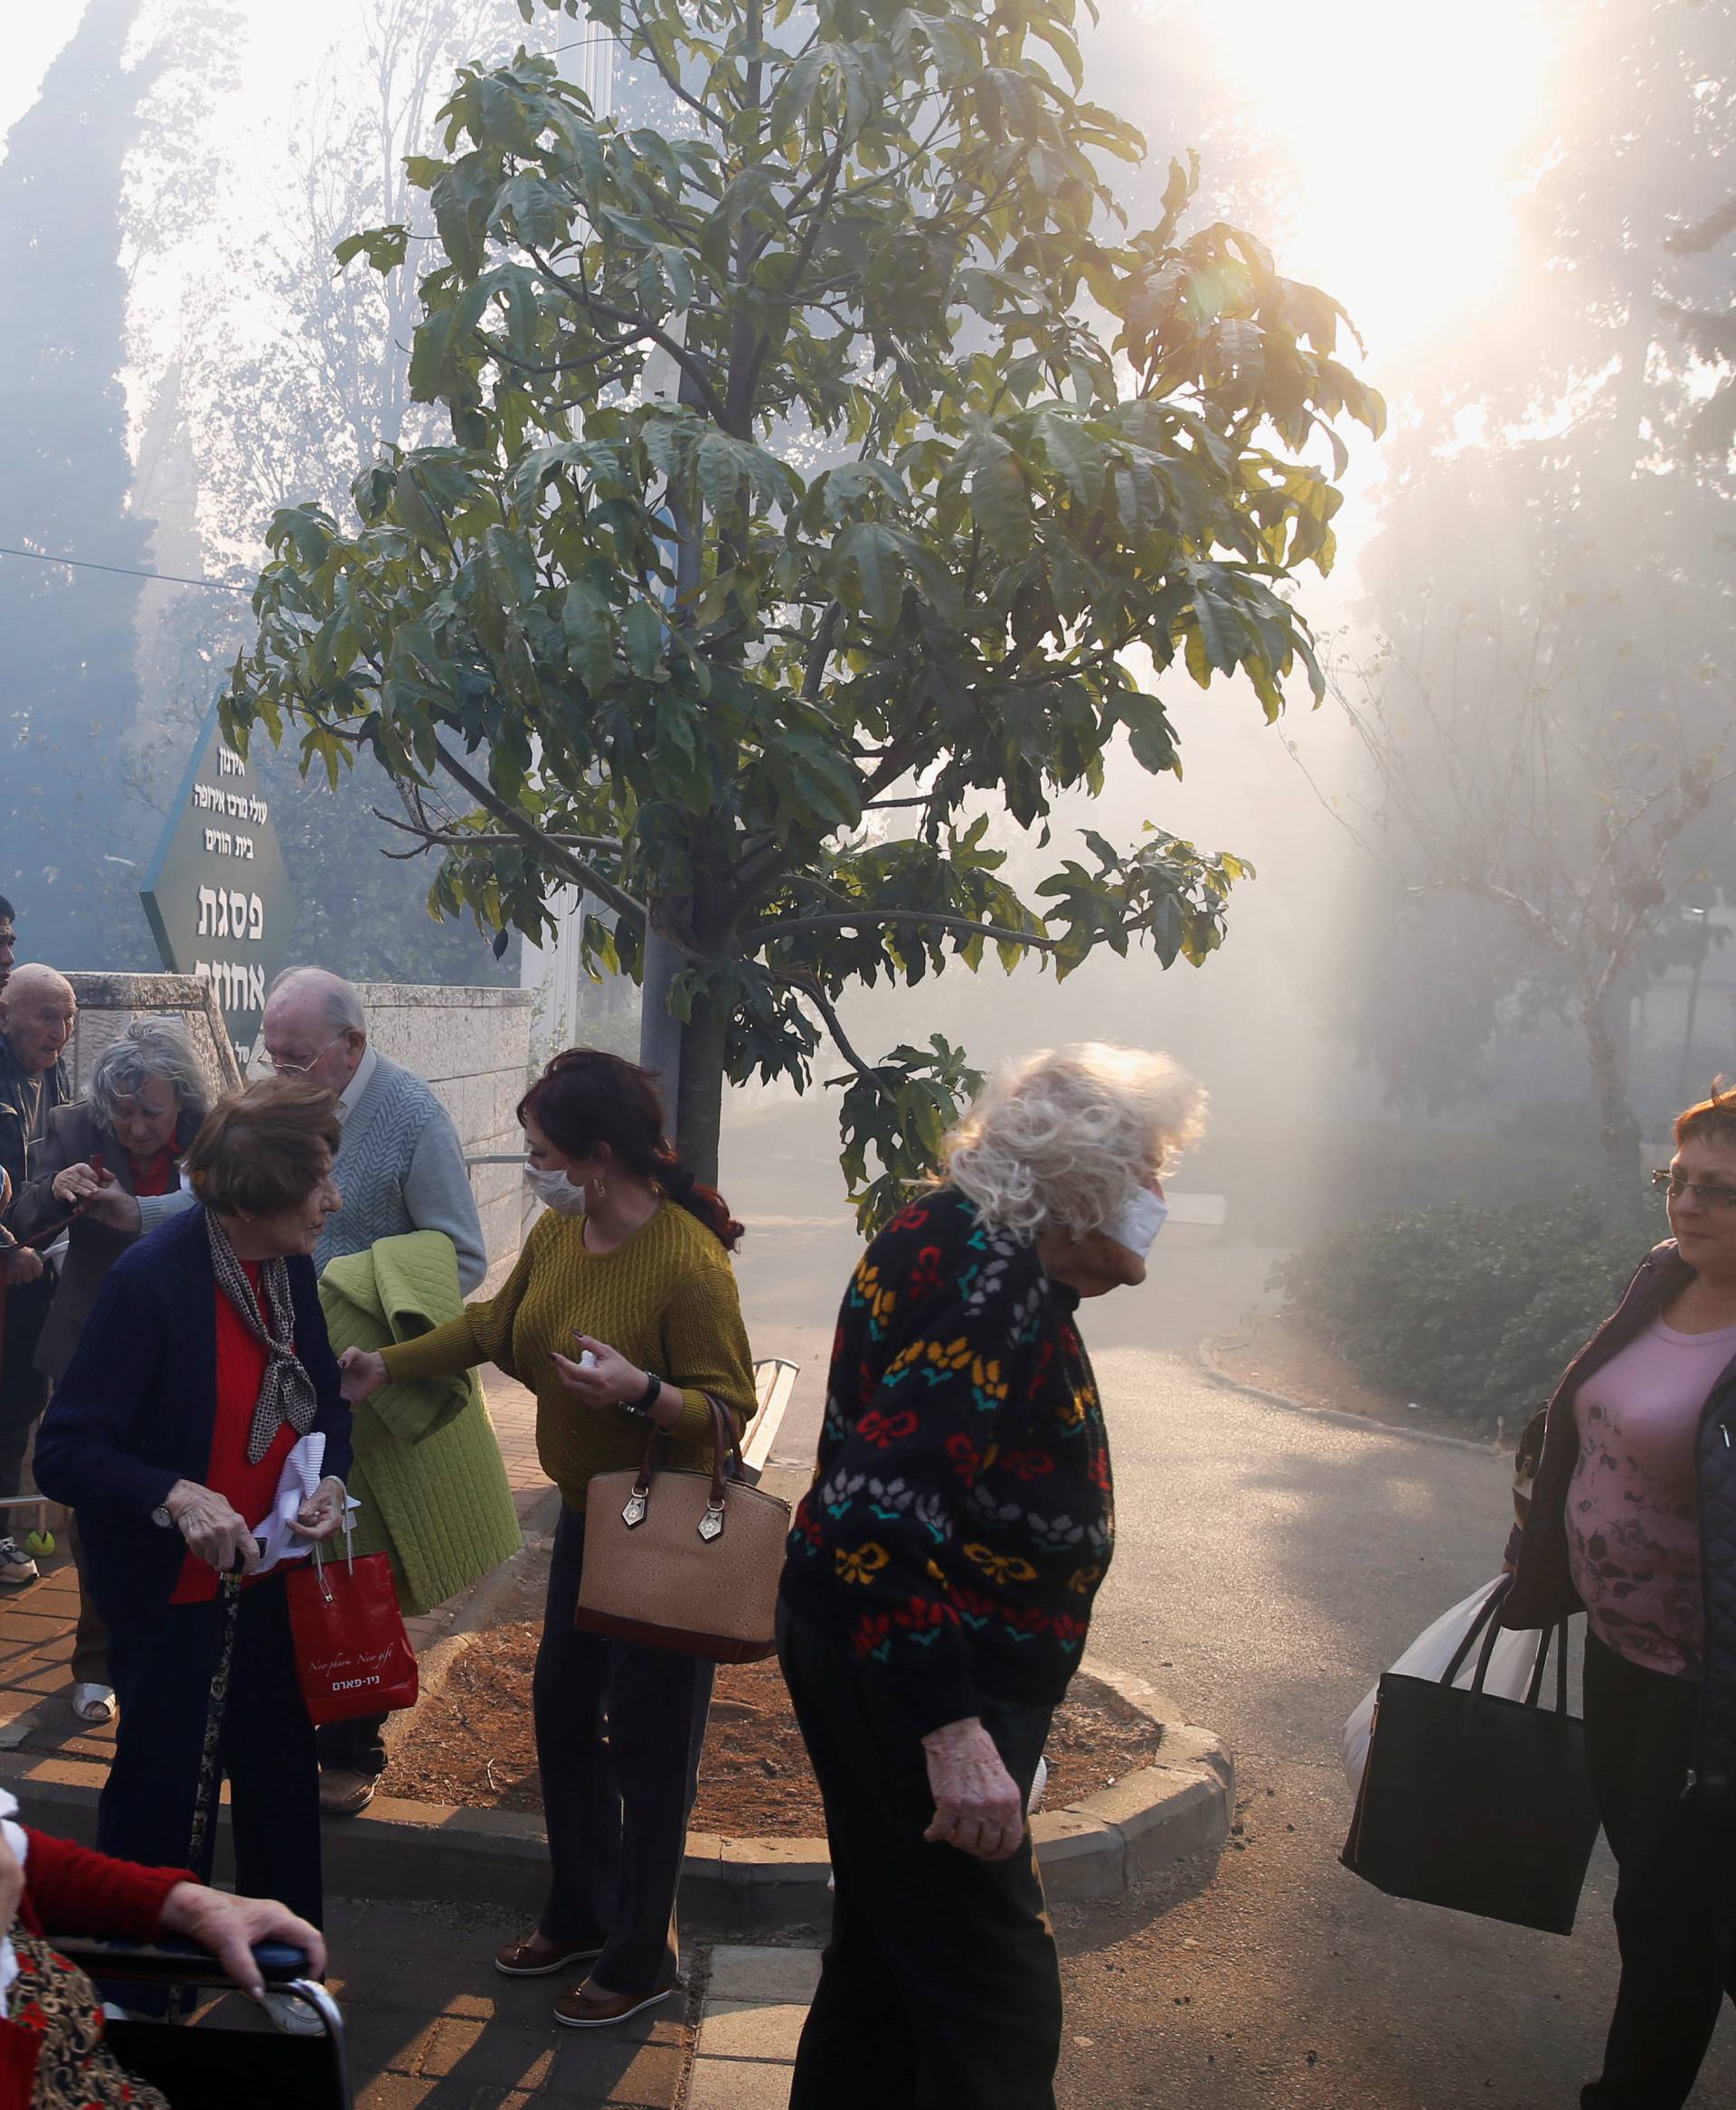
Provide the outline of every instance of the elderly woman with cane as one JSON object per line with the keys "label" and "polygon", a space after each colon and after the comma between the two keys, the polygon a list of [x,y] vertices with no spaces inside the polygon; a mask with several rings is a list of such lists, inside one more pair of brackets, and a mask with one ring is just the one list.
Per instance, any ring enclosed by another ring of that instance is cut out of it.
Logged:
{"label": "elderly woman with cane", "polygon": [[[15,1202],[11,1227],[21,1240],[43,1240],[71,1216],[64,1262],[36,1351],[36,1367],[56,1385],[71,1363],[82,1327],[110,1265],[138,1236],[183,1204],[178,1190],[181,1163],[207,1111],[207,1095],[198,1060],[184,1031],[165,1019],[134,1021],[99,1056],[90,1073],[88,1099],[54,1108],[32,1162],[32,1178]],[[111,1719],[115,1711],[105,1629],[86,1586],[82,1544],[75,1524],[67,1535],[80,1582],[80,1606],[71,1664],[73,1712],[83,1721],[99,1724]]]}
{"label": "elderly woman with cane", "polygon": [[322,1914],[317,1771],[313,1729],[301,1696],[281,1568],[261,1574],[256,1524],[273,1512],[286,1460],[302,1436],[324,1436],[323,1479],[296,1516],[295,1531],[309,1545],[340,1528],[350,1455],[349,1421],[318,1301],[311,1254],[328,1215],[342,1205],[330,1173],[339,1134],[332,1095],[301,1080],[270,1079],[222,1101],[203,1124],[186,1157],[197,1208],[177,1215],[122,1254],[110,1268],[39,1434],[35,1474],[43,1493],[75,1508],[84,1538],[90,1589],[109,1630],[112,1672],[121,1708],[114,1761],[99,1805],[98,1845],[119,1858],[210,1873],[217,1779],[229,1776],[238,1888],[281,1901],[315,1926]]}
{"label": "elderly woman with cane", "polygon": [[1024,1811],[1052,1713],[1078,1664],[1112,1543],[1111,1476],[1103,1411],[1074,1316],[1079,1302],[1145,1279],[1146,1252],[1166,1213],[1159,1175],[1198,1129],[1203,1095],[1165,1056],[1090,1044],[1033,1055],[991,1086],[948,1142],[943,1182],[914,1200],[869,1247],[843,1300],[815,1478],[792,1530],[782,1588],[780,1657],[824,1801],[836,1889],[832,1933],[796,2064],[790,2110],[1052,2110],[1061,2023],[1060,1976]]}

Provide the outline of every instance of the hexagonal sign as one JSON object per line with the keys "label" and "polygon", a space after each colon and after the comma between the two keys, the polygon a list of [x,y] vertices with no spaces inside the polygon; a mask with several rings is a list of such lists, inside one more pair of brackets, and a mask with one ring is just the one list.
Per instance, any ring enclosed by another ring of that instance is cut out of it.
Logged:
{"label": "hexagonal sign", "polygon": [[214,984],[243,1073],[258,1046],[267,987],[284,962],[297,912],[267,801],[253,766],[222,739],[214,706],[199,734],[190,764],[141,891],[141,900],[166,970],[193,975]]}

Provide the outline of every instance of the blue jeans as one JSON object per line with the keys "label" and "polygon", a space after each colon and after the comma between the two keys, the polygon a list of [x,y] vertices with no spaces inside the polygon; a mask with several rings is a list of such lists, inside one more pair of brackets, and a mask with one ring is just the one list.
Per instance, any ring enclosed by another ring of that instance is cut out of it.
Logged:
{"label": "blue jeans", "polygon": [[551,1887],[538,1928],[552,1943],[603,1945],[592,1973],[598,1983],[614,1992],[647,1993],[673,1983],[678,1964],[675,1901],[714,1674],[711,1662],[579,1631],[572,1623],[582,1568],[584,1518],[563,1504],[552,1553],[544,1627],[533,1681],[534,1727],[552,1869]]}

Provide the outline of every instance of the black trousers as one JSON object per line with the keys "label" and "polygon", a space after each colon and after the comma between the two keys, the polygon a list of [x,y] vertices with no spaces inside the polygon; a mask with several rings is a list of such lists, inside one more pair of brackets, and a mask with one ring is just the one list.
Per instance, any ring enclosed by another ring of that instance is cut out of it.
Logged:
{"label": "black trousers", "polygon": [[80,1608],[71,1666],[73,1682],[110,1685],[107,1626],[92,1596],[87,1578],[82,1540],[74,1513],[68,1513],[65,1537],[80,1581]]}
{"label": "black trousers", "polygon": [[[1012,1858],[991,1864],[921,1837],[934,1813],[922,1748],[911,1724],[858,1673],[832,1637],[779,1606],[779,1651],[795,1710],[823,1795],[835,1887],[833,1925],[795,2068],[788,2110],[1052,2110],[1062,2011],[1058,1962],[1029,1832]],[[1011,1775],[1026,1796],[1049,1729],[1050,1709],[984,1701],[983,1718]]]}
{"label": "black trousers", "polygon": [[386,1771],[388,1759],[383,1733],[389,1716],[382,1715],[353,1718],[319,1726],[316,1731],[317,1755],[321,1769],[349,1771],[376,1779]]}
{"label": "black trousers", "polygon": [[[0,1344],[0,1496],[15,1496],[21,1490],[23,1464],[34,1427],[47,1404],[50,1389],[48,1379],[34,1367],[34,1356],[58,1282],[51,1267],[36,1282],[9,1288],[5,1293],[5,1343]],[[0,1512],[0,1537],[12,1531],[14,1512]]]}
{"label": "black trousers", "polygon": [[[231,1786],[231,1823],[238,1892],[277,1898],[316,1925],[322,1919],[321,1846],[314,1732],[297,1683],[284,1576],[266,1577],[242,1591],[219,1753]],[[114,1759],[99,1804],[97,1844],[106,1853],[151,1865],[186,1866],[212,1682],[219,1654],[221,1609],[218,1604],[157,1606],[145,1610],[108,1602],[109,1662],[119,1709]],[[195,1873],[209,1880],[215,1817]]]}
{"label": "black trousers", "polygon": [[673,1983],[679,1964],[675,1902],[714,1673],[710,1662],[580,1632],[572,1625],[583,1563],[583,1514],[563,1504],[553,1547],[544,1626],[533,1680],[533,1718],[552,1870],[539,1931],[553,1943],[601,1943],[592,1973],[599,1985],[617,1992],[649,1992]]}
{"label": "black trousers", "polygon": [[1692,2090],[1727,1992],[1736,1999],[1736,1815],[1705,1813],[1686,1793],[1699,1686],[1630,1663],[1588,1632],[1584,1683],[1586,1748],[1599,1809],[1619,1871],[1614,1914],[1622,1972],[1600,2077],[1582,2091],[1582,2110],[1679,2110]]}

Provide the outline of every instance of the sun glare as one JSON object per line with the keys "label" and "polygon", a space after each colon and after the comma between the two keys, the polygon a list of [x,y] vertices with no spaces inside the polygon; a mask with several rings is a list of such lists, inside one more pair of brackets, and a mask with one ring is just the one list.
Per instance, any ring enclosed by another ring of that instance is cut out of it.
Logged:
{"label": "sun glare", "polygon": [[1288,0],[1238,0],[1220,19],[1236,36],[1240,76],[1257,100],[1259,121],[1287,146],[1298,178],[1297,216],[1282,249],[1286,268],[1326,287],[1344,301],[1377,362],[1441,325],[1498,275],[1510,240],[1513,165],[1537,115],[1549,49],[1540,0],[1462,0],[1455,9],[1425,8],[1416,0],[1330,0],[1307,10]]}

